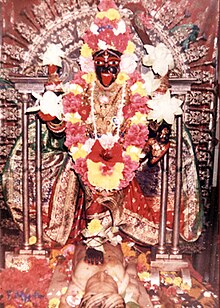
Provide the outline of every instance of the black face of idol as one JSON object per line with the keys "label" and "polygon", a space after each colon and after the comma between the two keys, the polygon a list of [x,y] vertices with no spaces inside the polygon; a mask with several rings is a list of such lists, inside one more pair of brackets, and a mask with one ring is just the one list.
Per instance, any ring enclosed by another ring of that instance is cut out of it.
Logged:
{"label": "black face of idol", "polygon": [[95,67],[96,76],[100,82],[104,87],[108,87],[115,81],[120,70],[120,61],[121,53],[117,51],[109,49],[110,50],[101,50],[95,53],[93,56]]}

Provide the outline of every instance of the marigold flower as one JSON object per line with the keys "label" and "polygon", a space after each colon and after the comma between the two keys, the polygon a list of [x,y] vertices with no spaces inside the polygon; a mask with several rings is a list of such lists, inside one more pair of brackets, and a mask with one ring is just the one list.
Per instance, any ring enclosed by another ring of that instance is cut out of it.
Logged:
{"label": "marigold flower", "polygon": [[125,83],[129,78],[129,77],[126,73],[120,72],[119,73],[117,77],[116,82],[117,84],[121,84],[121,85],[125,84]]}
{"label": "marigold flower", "polygon": [[115,9],[111,8],[106,11],[100,12],[99,11],[96,15],[96,18],[103,19],[105,17],[106,17],[110,20],[112,21],[113,20],[118,20],[120,19],[120,15],[118,11]]}
{"label": "marigold flower", "polygon": [[83,144],[78,143],[78,147],[71,147],[70,149],[71,155],[74,161],[75,161],[80,158],[85,158],[87,155],[88,154],[87,151],[83,148]]}
{"label": "marigold flower", "polygon": [[146,90],[143,83],[139,81],[137,82],[132,86],[131,87],[132,95],[136,94],[140,94],[142,96],[146,96],[147,92],[146,94]]}
{"label": "marigold flower", "polygon": [[173,284],[173,279],[170,277],[168,276],[164,278],[165,283],[168,284]]}
{"label": "marigold flower", "polygon": [[182,278],[180,277],[175,277],[173,281],[173,284],[176,286],[180,287],[182,282]]}
{"label": "marigold flower", "polygon": [[140,158],[140,155],[142,151],[142,149],[134,146],[128,146],[126,149],[126,154],[130,156],[133,161],[137,161],[138,162]]}
{"label": "marigold flower", "polygon": [[58,308],[60,303],[60,302],[59,298],[53,298],[49,300],[49,303],[48,308]]}
{"label": "marigold flower", "polygon": [[83,92],[83,89],[80,85],[76,84],[70,84],[69,88],[69,92],[71,92],[75,95],[84,93]]}
{"label": "marigold flower", "polygon": [[30,308],[34,307],[32,302],[28,302],[26,303],[25,303],[24,307],[26,308]]}
{"label": "marigold flower", "polygon": [[96,78],[95,72],[90,72],[88,73],[83,75],[82,77],[86,82],[88,84],[93,82],[97,79]]}
{"label": "marigold flower", "polygon": [[71,122],[72,124],[79,123],[81,120],[81,118],[78,112],[74,112],[76,113],[67,113],[65,116],[65,120]]}
{"label": "marigold flower", "polygon": [[86,43],[82,45],[81,49],[80,53],[81,51],[81,56],[86,58],[91,56],[93,51],[88,45],[87,43]]}
{"label": "marigold flower", "polygon": [[124,256],[127,257],[134,257],[136,256],[136,252],[134,251],[130,245],[130,243],[126,242],[122,242],[121,245],[122,251]]}
{"label": "marigold flower", "polygon": [[135,44],[129,40],[126,48],[124,52],[124,53],[133,54],[135,50]]}
{"label": "marigold flower", "polygon": [[147,115],[140,112],[136,112],[135,114],[131,119],[131,124],[138,124],[136,125],[140,124],[144,124],[143,125],[147,123]]}
{"label": "marigold flower", "polygon": [[30,245],[34,245],[37,241],[37,240],[36,236],[31,236],[29,239],[29,243]]}
{"label": "marigold flower", "polygon": [[150,280],[150,273],[146,271],[140,273],[138,273],[138,276],[140,280],[146,282]]}
{"label": "marigold flower", "polygon": [[182,290],[187,291],[188,291],[192,288],[188,285],[190,284],[185,283],[181,283],[181,286],[180,286]]}
{"label": "marigold flower", "polygon": [[88,223],[87,231],[88,230],[90,234],[90,235],[94,235],[99,233],[103,228],[103,227],[99,219],[93,219],[93,221],[92,219],[90,223]]}

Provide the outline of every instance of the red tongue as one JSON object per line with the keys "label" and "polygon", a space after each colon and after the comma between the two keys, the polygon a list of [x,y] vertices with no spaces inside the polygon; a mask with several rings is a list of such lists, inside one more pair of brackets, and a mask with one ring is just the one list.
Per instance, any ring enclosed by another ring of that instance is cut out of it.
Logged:
{"label": "red tongue", "polygon": [[109,86],[112,80],[112,74],[110,74],[102,73],[101,76],[103,85],[105,86]]}

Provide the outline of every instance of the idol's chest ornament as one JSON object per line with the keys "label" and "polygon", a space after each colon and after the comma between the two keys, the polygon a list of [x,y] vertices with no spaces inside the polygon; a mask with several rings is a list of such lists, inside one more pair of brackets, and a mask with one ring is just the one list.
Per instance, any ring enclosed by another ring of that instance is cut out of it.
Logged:
{"label": "idol's chest ornament", "polygon": [[114,84],[114,86],[109,89],[104,89],[98,85],[94,82],[92,85],[90,97],[89,98],[91,106],[91,114],[92,124],[94,132],[95,138],[103,134],[111,133],[114,135],[119,136],[120,131],[120,127],[124,119],[123,116],[123,108],[126,102],[126,85],[121,86],[121,85]]}

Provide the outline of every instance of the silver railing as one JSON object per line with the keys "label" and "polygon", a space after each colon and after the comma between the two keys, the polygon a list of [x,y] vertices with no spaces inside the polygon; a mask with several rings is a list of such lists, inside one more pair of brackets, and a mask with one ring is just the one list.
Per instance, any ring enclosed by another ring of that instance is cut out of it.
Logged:
{"label": "silver railing", "polygon": [[45,78],[28,78],[23,77],[11,79],[15,83],[15,87],[18,92],[21,93],[22,107],[22,153],[23,157],[22,164],[22,170],[23,174],[22,183],[22,196],[23,218],[23,244],[20,250],[20,254],[26,254],[30,253],[39,254],[45,254],[43,239],[42,207],[42,180],[41,171],[42,167],[41,150],[41,124],[40,120],[38,116],[35,117],[35,140],[36,144],[35,157],[35,175],[36,189],[35,193],[36,199],[36,236],[37,240],[35,245],[33,246],[29,244],[30,233],[29,204],[29,159],[28,155],[29,151],[28,146],[28,134],[29,116],[27,113],[27,109],[29,106],[29,102],[32,102],[31,94],[33,91],[40,94],[44,92],[44,85],[47,79]]}

